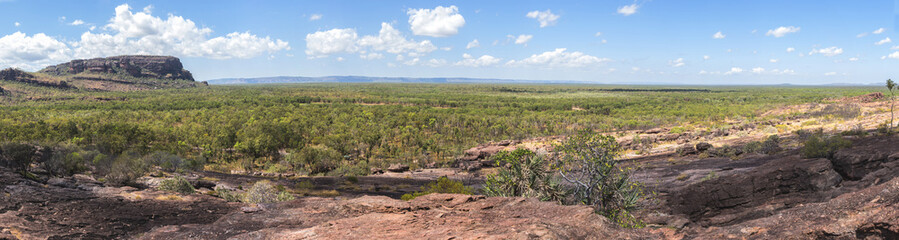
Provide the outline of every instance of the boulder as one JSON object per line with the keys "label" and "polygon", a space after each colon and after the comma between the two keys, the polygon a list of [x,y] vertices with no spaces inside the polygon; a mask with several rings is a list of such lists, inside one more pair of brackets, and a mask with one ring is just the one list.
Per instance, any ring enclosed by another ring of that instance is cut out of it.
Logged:
{"label": "boulder", "polygon": [[398,164],[393,164],[388,167],[387,170],[387,171],[394,172],[404,172],[409,170],[410,166],[406,164],[396,163]]}
{"label": "boulder", "polygon": [[699,152],[704,152],[712,148],[713,146],[710,144],[706,142],[700,142],[695,145],[695,150]]}
{"label": "boulder", "polygon": [[688,155],[695,154],[697,153],[696,148],[695,149],[694,145],[688,144],[684,144],[677,148],[676,151],[680,156],[684,156]]}

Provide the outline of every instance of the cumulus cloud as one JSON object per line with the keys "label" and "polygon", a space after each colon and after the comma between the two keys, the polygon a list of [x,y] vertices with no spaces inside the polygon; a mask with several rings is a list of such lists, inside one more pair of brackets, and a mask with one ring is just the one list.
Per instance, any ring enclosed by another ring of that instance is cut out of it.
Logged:
{"label": "cumulus cloud", "polygon": [[419,42],[406,39],[401,33],[388,23],[382,23],[378,36],[363,36],[358,42],[359,46],[368,47],[375,51],[385,51],[389,53],[396,54],[409,53],[409,52],[418,54],[429,53],[437,49],[437,47],[427,40]]}
{"label": "cumulus cloud", "polygon": [[69,25],[76,26],[82,25],[86,23],[82,20],[78,19],[74,20],[73,22],[69,23]]}
{"label": "cumulus cloud", "polygon": [[17,27],[19,27],[21,25],[20,22],[14,22],[14,26]]}
{"label": "cumulus cloud", "polygon": [[459,29],[465,25],[465,20],[463,16],[458,13],[458,8],[453,5],[449,7],[438,6],[434,9],[409,9],[406,13],[410,16],[408,21],[414,34],[418,35],[436,37],[447,37],[457,34]]}
{"label": "cumulus cloud", "polygon": [[892,42],[890,38],[888,37],[886,38],[881,40],[875,43],[875,45],[882,45],[887,43],[891,43]]}
{"label": "cumulus cloud", "polygon": [[309,58],[319,58],[326,57],[331,54],[340,53],[352,53],[358,51],[360,47],[356,44],[358,37],[355,30],[347,28],[348,29],[334,29],[307,34],[305,39],[306,41],[306,48],[305,52]]}
{"label": "cumulus cloud", "polygon": [[895,46],[894,46],[889,49],[893,50],[899,50],[899,45]]}
{"label": "cumulus cloud", "polygon": [[318,14],[313,14],[309,17],[309,21],[313,21],[320,20],[323,16],[324,15]]}
{"label": "cumulus cloud", "polygon": [[368,60],[380,59],[384,58],[383,54],[379,53],[367,53],[369,54],[364,54],[360,55],[360,58]]}
{"label": "cumulus cloud", "polygon": [[730,71],[724,73],[725,75],[738,74],[743,72],[744,70],[742,68],[736,67],[732,67]]}
{"label": "cumulus cloud", "polygon": [[508,35],[508,37],[513,38],[515,38],[514,43],[517,44],[521,44],[526,45],[533,37],[533,35],[524,35],[524,34],[516,37],[511,35]]}
{"label": "cumulus cloud", "polygon": [[604,58],[600,58],[582,53],[577,51],[573,52],[566,52],[567,48],[558,48],[553,51],[549,51],[539,54],[535,54],[527,58],[520,60],[511,60],[506,63],[506,65],[513,66],[536,66],[553,68],[554,67],[585,67],[611,61],[610,59]]}
{"label": "cumulus cloud", "polygon": [[709,60],[710,58],[710,56],[706,55],[704,55],[703,58],[703,60]]}
{"label": "cumulus cloud", "polygon": [[833,76],[838,74],[835,72],[828,72],[823,74],[826,76]]}
{"label": "cumulus cloud", "polygon": [[713,38],[716,39],[723,39],[727,36],[720,31],[716,32],[718,33],[713,34]]}
{"label": "cumulus cloud", "polygon": [[151,15],[151,7],[145,7],[142,12],[133,13],[127,3],[115,8],[116,15],[102,28],[109,33],[100,33],[86,32],[81,35],[80,41],[73,43],[74,53],[76,58],[100,57],[113,55],[136,54],[173,55],[187,57],[200,57],[216,59],[245,58],[252,58],[266,52],[270,53],[290,49],[288,42],[278,39],[273,40],[269,37],[259,37],[248,32],[233,32],[220,37],[208,38],[213,32],[210,28],[197,27],[192,20],[170,14],[166,20]]}
{"label": "cumulus cloud", "polygon": [[480,45],[479,41],[476,39],[474,39],[466,45],[466,49],[469,49],[479,47]]}
{"label": "cumulus cloud", "polygon": [[850,61],[854,61],[852,62],[857,61],[860,59],[857,57],[853,57],[848,59]]}
{"label": "cumulus cloud", "polygon": [[795,48],[791,47],[790,47],[786,49],[786,52],[790,53],[795,51]]}
{"label": "cumulus cloud", "polygon": [[760,74],[765,72],[765,69],[761,67],[756,67],[751,70],[753,73]]}
{"label": "cumulus cloud", "polygon": [[785,36],[786,34],[799,32],[800,28],[799,27],[791,26],[788,27],[782,26],[775,29],[773,29],[769,30],[766,34],[766,36],[772,36],[776,38],[779,38]]}
{"label": "cumulus cloud", "polygon": [[878,29],[873,31],[872,34],[876,34],[875,35],[883,33],[885,30],[884,28],[880,28]]}
{"label": "cumulus cloud", "polygon": [[70,58],[70,49],[66,44],[44,34],[40,33],[30,36],[20,32],[16,32],[0,38],[0,67],[11,67],[20,68],[28,70],[34,70],[49,64],[65,61]]}
{"label": "cumulus cloud", "polygon": [[389,23],[382,23],[378,36],[367,35],[360,38],[354,29],[334,29],[307,34],[306,41],[306,53],[309,58],[323,58],[333,54],[342,53],[353,53],[361,51],[384,52],[400,55],[401,54],[408,54],[417,56],[434,51],[438,48],[427,40],[419,42],[408,39],[403,35]]}
{"label": "cumulus cloud", "polygon": [[602,32],[596,32],[595,35],[597,37],[601,36],[602,34]]}
{"label": "cumulus cloud", "polygon": [[617,9],[617,13],[621,14],[625,16],[629,16],[636,13],[638,9],[640,6],[635,3],[634,4],[622,6]]}
{"label": "cumulus cloud", "polygon": [[475,67],[490,66],[499,63],[502,59],[487,55],[482,55],[481,57],[475,58],[469,54],[465,53],[467,54],[463,54],[463,60],[457,62],[453,65],[462,66]]}
{"label": "cumulus cloud", "polygon": [[769,59],[769,62],[772,63],[776,63],[780,60],[776,59]]}
{"label": "cumulus cloud", "polygon": [[548,8],[546,11],[536,11],[528,12],[526,16],[530,18],[536,19],[540,24],[541,28],[549,26],[555,25],[560,16],[558,15],[553,14]]}
{"label": "cumulus cloud", "polygon": [[897,51],[892,53],[885,57],[895,59],[899,59],[899,51]]}
{"label": "cumulus cloud", "polygon": [[685,63],[683,58],[677,58],[679,59],[669,61],[669,65],[673,67],[680,67],[685,66]]}
{"label": "cumulus cloud", "polygon": [[844,49],[833,46],[834,47],[830,47],[821,49],[813,49],[808,55],[819,54],[830,57],[842,54]]}

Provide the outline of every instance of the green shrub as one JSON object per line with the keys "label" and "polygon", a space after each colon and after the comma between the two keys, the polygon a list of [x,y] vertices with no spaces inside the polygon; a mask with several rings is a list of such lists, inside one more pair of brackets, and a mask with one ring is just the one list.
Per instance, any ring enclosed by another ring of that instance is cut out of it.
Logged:
{"label": "green shrub", "polygon": [[286,191],[282,191],[278,193],[277,198],[276,196],[277,201],[287,201],[294,200],[295,198],[293,195]]}
{"label": "green shrub", "polygon": [[244,197],[244,202],[249,203],[273,203],[278,201],[277,197],[279,193],[275,187],[271,182],[263,180],[257,182],[247,190],[246,194]]}
{"label": "green shrub", "polygon": [[553,168],[558,170],[559,175],[566,181],[570,183],[570,203],[581,203],[591,206],[599,213],[622,226],[629,227],[643,227],[644,223],[633,216],[631,212],[637,209],[641,200],[646,199],[642,183],[631,179],[631,169],[618,166],[617,159],[620,153],[620,146],[613,136],[597,134],[590,130],[584,130],[569,138],[555,148],[557,158],[553,164]]}
{"label": "green shrub", "polygon": [[738,156],[742,154],[743,154],[743,150],[738,148],[732,147],[728,145],[723,145],[725,146],[714,148],[713,148],[708,151],[710,155],[718,157],[724,157],[734,159]]}
{"label": "green shrub", "polygon": [[447,176],[442,176],[435,182],[430,183],[426,186],[422,187],[422,191],[409,194],[405,194],[400,198],[407,201],[411,200],[417,197],[433,193],[442,193],[465,194],[469,195],[472,194],[472,190],[468,187],[464,186],[462,182],[450,180]]}
{"label": "green shrub", "polygon": [[190,182],[184,178],[180,176],[175,176],[175,177],[167,179],[162,180],[157,188],[159,190],[165,191],[176,192],[182,194],[191,194],[195,192],[194,188]]}
{"label": "green shrub", "polygon": [[138,157],[132,153],[123,153],[113,160],[105,177],[108,183],[115,185],[129,185],[133,184],[135,180],[145,174],[148,166]]}
{"label": "green shrub", "polygon": [[668,132],[671,134],[680,134],[685,132],[687,130],[683,127],[672,127],[670,131]]}
{"label": "green shrub", "polygon": [[544,158],[527,149],[517,149],[511,152],[503,151],[496,154],[492,157],[499,169],[496,174],[488,175],[485,183],[484,190],[485,194],[489,196],[518,197],[534,197],[546,201],[560,201],[564,198],[565,194],[561,187],[553,177],[549,164]]}
{"label": "green shrub", "polygon": [[145,163],[153,166],[157,166],[161,168],[165,171],[173,172],[182,171],[185,164],[184,159],[176,155],[166,152],[156,151],[142,157],[142,159]]}
{"label": "green shrub", "polygon": [[241,202],[244,197],[242,194],[236,193],[230,190],[222,188],[217,187],[215,190],[215,194],[219,197],[223,199],[228,202]]}
{"label": "green shrub", "polygon": [[29,168],[35,157],[36,149],[32,146],[28,144],[14,143],[7,143],[0,146],[0,155],[6,167],[8,167],[14,171],[24,174]]}
{"label": "green shrub", "polygon": [[326,173],[337,168],[343,157],[340,153],[333,149],[324,145],[315,145],[313,146],[307,146],[288,155],[286,160],[295,170],[308,172],[310,174]]}
{"label": "green shrub", "polygon": [[821,135],[817,135],[811,137],[803,143],[803,146],[800,153],[803,158],[825,158],[832,159],[835,153],[840,149],[846,148],[851,146],[851,142],[839,136],[832,136],[828,137]]}
{"label": "green shrub", "polygon": [[781,146],[780,147],[781,141],[778,135],[771,135],[765,139],[761,144],[761,148],[758,150],[762,153],[767,154],[774,154],[779,152],[783,150]]}

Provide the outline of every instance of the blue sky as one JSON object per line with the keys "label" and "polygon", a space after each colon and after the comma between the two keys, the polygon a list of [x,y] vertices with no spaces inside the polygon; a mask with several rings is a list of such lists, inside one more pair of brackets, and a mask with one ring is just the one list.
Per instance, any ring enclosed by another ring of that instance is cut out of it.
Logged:
{"label": "blue sky", "polygon": [[899,0],[863,1],[498,1],[92,1],[46,1],[0,0],[0,67],[16,67],[31,70],[73,59],[129,54],[157,54],[178,56],[198,80],[234,77],[354,75],[412,77],[460,77],[579,81],[605,83],[765,84],[875,83],[894,77],[899,65],[899,37],[895,28],[899,21]]}

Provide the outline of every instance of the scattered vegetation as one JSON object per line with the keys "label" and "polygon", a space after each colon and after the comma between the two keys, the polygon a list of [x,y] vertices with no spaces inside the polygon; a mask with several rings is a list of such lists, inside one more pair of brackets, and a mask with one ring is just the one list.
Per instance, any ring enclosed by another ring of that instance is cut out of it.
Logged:
{"label": "scattered vegetation", "polygon": [[488,175],[485,184],[484,193],[489,196],[518,197],[532,197],[540,199],[544,201],[562,201],[566,194],[559,184],[557,180],[553,178],[553,173],[550,168],[550,163],[544,158],[527,149],[520,148],[511,152],[503,151],[496,154],[492,157],[497,166],[501,166],[496,174]]}
{"label": "scattered vegetation", "polygon": [[188,180],[180,176],[175,176],[175,177],[162,180],[157,188],[159,190],[165,191],[176,192],[182,194],[191,194],[197,191],[195,189],[192,185]]}
{"label": "scattered vegetation", "polygon": [[780,146],[781,142],[779,136],[775,135],[770,135],[762,141],[753,141],[748,143],[744,146],[743,153],[761,153],[770,155],[775,154],[782,151],[784,149]]}
{"label": "scattered vegetation", "polygon": [[441,176],[438,180],[427,185],[422,187],[422,191],[417,191],[413,193],[409,194],[405,194],[401,196],[401,199],[406,201],[411,200],[417,197],[433,193],[442,193],[465,194],[469,195],[473,192],[471,188],[464,186],[463,182],[451,180],[445,176]]}
{"label": "scattered vegetation", "polygon": [[[544,158],[524,149],[497,154],[497,164],[502,167],[497,174],[489,175],[484,189],[488,195],[499,196],[517,196],[536,197],[546,200],[554,200],[569,204],[585,204],[593,207],[596,211],[622,226],[631,227],[643,227],[643,223],[630,214],[646,196],[641,183],[630,179],[631,169],[619,166],[617,159],[621,150],[614,137],[599,134],[585,129],[570,137],[561,144],[555,147],[555,157],[550,161],[544,161]],[[568,184],[558,184],[554,173]]]}
{"label": "scattered vegetation", "polygon": [[292,200],[293,196],[287,193],[282,190],[277,189],[275,185],[268,181],[264,180],[256,182],[253,186],[248,189],[243,197],[243,202],[250,203],[275,203],[273,202]]}
{"label": "scattered vegetation", "polygon": [[838,135],[832,136],[828,136],[819,131],[819,132],[808,137],[803,143],[800,153],[803,158],[825,158],[832,159],[835,153],[840,149],[851,147],[851,142]]}

